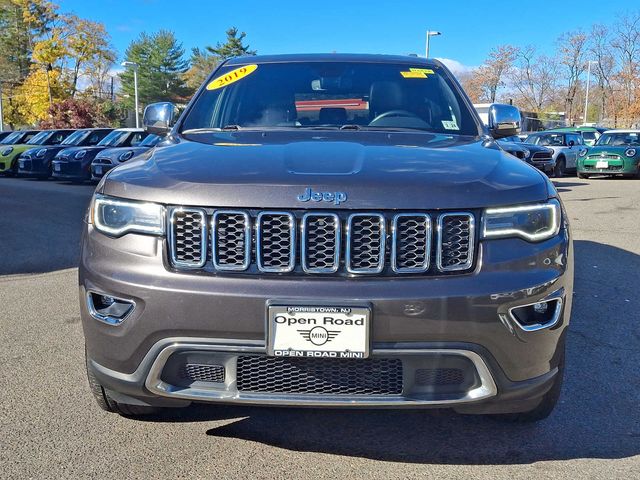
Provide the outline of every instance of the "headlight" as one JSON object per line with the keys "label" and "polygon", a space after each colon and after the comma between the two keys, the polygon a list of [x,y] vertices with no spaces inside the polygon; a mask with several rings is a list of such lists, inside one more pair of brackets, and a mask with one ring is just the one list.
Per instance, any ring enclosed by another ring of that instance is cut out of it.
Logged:
{"label": "headlight", "polygon": [[123,153],[118,157],[120,161],[126,161],[133,157],[133,151],[128,151]]}
{"label": "headlight", "polygon": [[637,153],[635,148],[630,148],[625,151],[625,155],[628,157],[634,157],[636,154]]}
{"label": "headlight", "polygon": [[87,153],[86,150],[81,150],[76,153],[74,157],[77,159],[82,159],[86,154]]}
{"label": "headlight", "polygon": [[162,205],[151,203],[119,199],[97,194],[94,199],[91,218],[96,229],[108,235],[118,237],[130,233],[139,233],[157,235],[163,235],[165,230],[164,225],[164,209]]}
{"label": "headlight", "polygon": [[40,158],[44,157],[47,151],[47,149],[45,148],[41,149],[40,149],[37,151],[35,156],[38,158]]}
{"label": "headlight", "polygon": [[560,228],[561,210],[559,202],[554,199],[546,203],[499,208],[490,208],[484,212],[482,238],[519,237],[532,242],[544,241],[558,234]]}
{"label": "headlight", "polygon": [[582,149],[581,151],[580,149],[579,155],[580,157],[584,157],[587,154],[588,150],[589,149]]}
{"label": "headlight", "polygon": [[7,147],[9,148],[5,148],[2,152],[2,155],[5,156],[9,155],[13,150],[13,147]]}
{"label": "headlight", "polygon": [[527,159],[531,156],[531,154],[530,150],[526,149],[523,149],[524,158]]}

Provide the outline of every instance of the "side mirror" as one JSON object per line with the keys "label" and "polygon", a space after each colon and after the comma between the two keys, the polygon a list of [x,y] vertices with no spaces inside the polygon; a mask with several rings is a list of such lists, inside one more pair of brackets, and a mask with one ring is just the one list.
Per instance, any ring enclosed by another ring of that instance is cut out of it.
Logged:
{"label": "side mirror", "polygon": [[158,103],[150,104],[145,108],[143,118],[143,125],[146,131],[150,134],[154,134],[160,136],[164,136],[168,134],[178,118],[178,109],[172,102],[160,102]]}
{"label": "side mirror", "polygon": [[498,139],[510,136],[516,135],[520,133],[521,117],[519,109],[511,105],[501,104],[492,104],[489,109],[488,116],[488,126],[490,135],[494,138]]}

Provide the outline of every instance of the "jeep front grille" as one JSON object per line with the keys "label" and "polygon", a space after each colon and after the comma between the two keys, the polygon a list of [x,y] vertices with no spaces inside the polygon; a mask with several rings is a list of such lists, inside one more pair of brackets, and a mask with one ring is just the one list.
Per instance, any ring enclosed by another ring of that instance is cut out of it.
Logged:
{"label": "jeep front grille", "polygon": [[475,216],[472,212],[416,213],[326,212],[223,210],[183,207],[169,208],[168,226],[169,259],[172,266],[178,269],[202,269],[213,273],[220,272],[362,275],[465,273],[473,268],[476,237]]}

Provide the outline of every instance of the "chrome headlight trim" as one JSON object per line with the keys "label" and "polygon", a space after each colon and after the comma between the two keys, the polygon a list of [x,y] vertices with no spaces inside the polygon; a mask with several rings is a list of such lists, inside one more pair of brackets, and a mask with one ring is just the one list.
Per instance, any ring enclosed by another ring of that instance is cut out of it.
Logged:
{"label": "chrome headlight trim", "polygon": [[[555,199],[552,199],[547,202],[543,203],[486,209],[483,216],[482,227],[482,239],[499,238],[518,237],[531,242],[540,242],[556,236],[559,232],[561,224],[561,209],[559,201]],[[525,229],[526,225],[517,226],[510,226],[490,225],[491,220],[503,217],[506,219],[510,214],[515,216],[524,213],[533,213],[535,212],[548,212],[549,216],[549,221],[546,227],[533,233]]]}
{"label": "chrome headlight trim", "polygon": [[630,158],[634,157],[636,155],[637,151],[635,148],[628,148],[625,152],[625,156],[629,157]]}
{"label": "chrome headlight trim", "polygon": [[[91,220],[97,230],[109,236],[116,237],[120,237],[128,233],[137,233],[161,236],[165,234],[165,210],[164,206],[155,203],[121,199],[119,198],[96,194],[92,203]],[[128,214],[129,218],[124,220],[124,224],[120,225],[109,225],[107,220],[104,217],[104,207],[108,207],[121,208],[123,216]]]}
{"label": "chrome headlight trim", "polygon": [[77,152],[76,153],[74,156],[75,159],[81,159],[85,157],[87,152],[86,150],[81,150]]}

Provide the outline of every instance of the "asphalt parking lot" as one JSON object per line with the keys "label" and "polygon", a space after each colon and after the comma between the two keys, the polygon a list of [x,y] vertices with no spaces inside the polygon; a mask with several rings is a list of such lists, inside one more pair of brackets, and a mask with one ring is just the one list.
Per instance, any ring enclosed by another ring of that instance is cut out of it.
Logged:
{"label": "asphalt parking lot", "polygon": [[0,477],[5,478],[320,478],[471,478],[475,479],[566,478],[639,478],[640,461],[640,181],[617,179],[579,180],[571,177],[555,181],[568,210],[575,239],[576,280],[573,316],[568,339],[567,375],[561,402],[551,418],[536,425],[501,424],[483,417],[461,416],[446,412],[343,411],[199,406],[144,420],[130,420],[100,410],[89,393],[83,365],[83,340],[78,310],[76,261],[82,217],[94,187],[0,177],[0,365]]}

